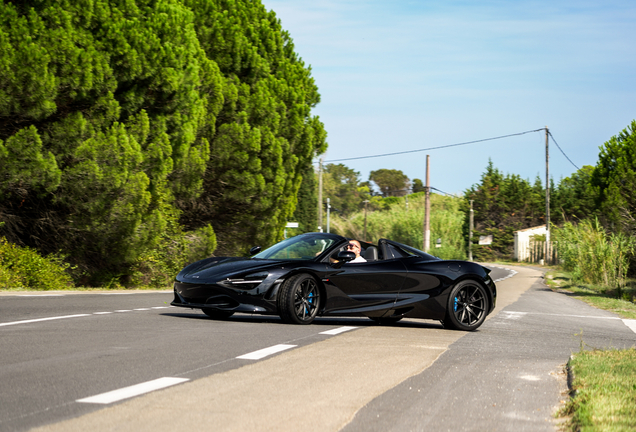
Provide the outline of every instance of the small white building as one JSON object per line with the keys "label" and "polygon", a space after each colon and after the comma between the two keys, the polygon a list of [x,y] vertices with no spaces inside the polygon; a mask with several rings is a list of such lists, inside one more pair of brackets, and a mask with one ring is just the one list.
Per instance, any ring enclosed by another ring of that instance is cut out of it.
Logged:
{"label": "small white building", "polygon": [[532,237],[538,235],[546,235],[547,233],[546,225],[543,225],[535,227],[517,231],[514,232],[514,259],[520,262],[530,260],[530,249]]}

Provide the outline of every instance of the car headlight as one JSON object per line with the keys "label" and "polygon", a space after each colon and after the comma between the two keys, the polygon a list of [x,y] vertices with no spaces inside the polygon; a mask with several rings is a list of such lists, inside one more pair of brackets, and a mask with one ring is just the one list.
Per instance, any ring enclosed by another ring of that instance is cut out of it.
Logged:
{"label": "car headlight", "polygon": [[269,276],[269,273],[266,271],[260,271],[262,272],[253,273],[245,276],[243,280],[248,281],[257,282],[255,281],[261,282]]}

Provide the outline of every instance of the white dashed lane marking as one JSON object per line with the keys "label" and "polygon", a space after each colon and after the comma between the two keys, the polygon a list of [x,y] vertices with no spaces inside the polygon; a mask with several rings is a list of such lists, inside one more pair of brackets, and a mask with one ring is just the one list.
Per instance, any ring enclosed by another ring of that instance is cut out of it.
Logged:
{"label": "white dashed lane marking", "polygon": [[89,397],[77,400],[76,402],[83,403],[108,404],[144,394],[188,381],[190,380],[186,378],[179,378],[165,377],[112,391]]}
{"label": "white dashed lane marking", "polygon": [[273,354],[289,349],[296,347],[298,345],[278,344],[280,345],[275,345],[271,347],[266,348],[246,354],[236,357],[238,359],[254,360],[258,360]]}
{"label": "white dashed lane marking", "polygon": [[336,335],[341,333],[344,332],[352,330],[357,328],[358,327],[345,326],[319,333],[321,334],[332,335]]}
{"label": "white dashed lane marking", "polygon": [[64,319],[82,317],[90,316],[90,314],[78,314],[74,315],[60,316],[54,317],[50,317],[35,319],[17,321],[4,323],[0,323],[0,327],[7,326],[22,324],[26,324],[31,323],[47,321]]}
{"label": "white dashed lane marking", "polygon": [[[40,318],[36,319],[22,320],[4,323],[0,323],[0,327],[16,325],[23,324],[35,323],[39,322],[57,320],[73,318],[85,317],[93,315],[104,315],[116,313],[134,312],[131,310],[117,310],[113,312],[109,311],[104,311],[87,314],[78,314],[62,316]],[[175,306],[163,306],[161,307],[143,308],[135,309],[133,311],[147,311],[152,310],[173,308]]]}

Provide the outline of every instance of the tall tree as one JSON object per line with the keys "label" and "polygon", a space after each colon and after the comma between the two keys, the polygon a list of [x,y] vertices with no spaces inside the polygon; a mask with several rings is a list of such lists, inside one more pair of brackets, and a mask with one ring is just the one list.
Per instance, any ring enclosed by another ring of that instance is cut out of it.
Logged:
{"label": "tall tree", "polygon": [[360,182],[360,173],[342,164],[328,164],[324,166],[323,179],[323,195],[324,199],[329,198],[332,209],[338,212],[342,215],[347,215],[359,210],[363,207],[363,201],[368,198],[368,191]]}
{"label": "tall tree", "polygon": [[[473,200],[474,219],[475,227],[471,241],[476,242],[481,235],[493,235],[493,244],[486,247],[476,248],[475,257],[479,260],[489,260],[512,255],[513,239],[514,231],[527,228],[545,223],[544,189],[538,176],[532,186],[528,180],[521,179],[518,175],[505,175],[494,166],[490,160],[482,176],[480,183],[473,186],[465,192],[465,203],[463,208],[468,215],[469,200]],[[468,234],[468,220],[466,220],[465,233]]]}
{"label": "tall tree", "polygon": [[597,195],[597,202],[608,221],[612,223],[616,229],[632,234],[636,232],[636,177],[636,119],[628,127],[605,143],[600,147],[599,160],[592,174],[591,183]]}
{"label": "tall tree", "polygon": [[594,166],[584,166],[569,177],[563,178],[551,194],[551,221],[556,224],[569,221],[571,222],[588,218],[597,213],[596,199],[596,195],[591,183]]}
{"label": "tall tree", "polygon": [[425,192],[426,188],[421,179],[415,178],[412,182],[412,193]]}
{"label": "tall tree", "polygon": [[291,220],[299,223],[299,232],[313,232],[317,231],[318,200],[316,174],[312,165],[310,165],[303,174],[302,181],[298,194],[298,202]]}
{"label": "tall tree", "polygon": [[378,169],[380,170],[371,171],[368,179],[376,184],[384,197],[397,196],[403,196],[408,194],[411,185],[409,179],[401,170],[391,169]]}
{"label": "tall tree", "polygon": [[294,51],[294,45],[273,12],[267,12],[260,1],[240,2],[229,0],[141,0],[115,1],[28,0],[0,2],[0,221],[5,222],[0,233],[13,242],[33,246],[46,253],[61,250],[88,272],[100,268],[109,273],[125,272],[126,265],[170,235],[171,226],[178,232],[177,220],[193,233],[205,232],[205,238],[213,239],[212,225],[225,252],[241,250],[248,244],[272,242],[281,236],[284,225],[294,210],[303,176],[313,156],[326,150],[326,134],[321,121],[310,112],[320,99],[310,71]]}
{"label": "tall tree", "polygon": [[[0,87],[0,136],[4,150],[0,150],[2,170],[0,215],[6,223],[3,232],[10,241],[37,247],[44,252],[62,250],[76,262],[88,268],[102,267],[112,270],[157,244],[174,212],[170,205],[173,193],[193,197],[200,193],[206,161],[209,157],[209,145],[202,133],[207,123],[215,119],[214,105],[220,106],[220,72],[201,49],[192,25],[193,14],[178,1],[137,2],[131,1],[119,5],[105,0],[86,2],[39,0],[0,4],[0,72],[3,77]],[[39,178],[26,181],[24,176],[35,169],[40,172]],[[32,149],[29,157],[20,156],[28,148]]]}
{"label": "tall tree", "polygon": [[216,121],[207,136],[211,144],[211,154],[204,177],[205,191],[200,197],[178,201],[178,205],[184,212],[182,220],[188,228],[194,228],[211,222],[217,232],[220,253],[236,253],[254,244],[269,244],[281,238],[285,223],[293,213],[303,176],[312,158],[326,150],[326,133],[320,120],[311,114],[311,110],[321,100],[309,69],[297,55],[291,38],[273,12],[268,12],[260,2],[238,2],[230,0],[183,0],[195,13],[195,28],[207,57],[217,64],[223,76],[223,103]]}

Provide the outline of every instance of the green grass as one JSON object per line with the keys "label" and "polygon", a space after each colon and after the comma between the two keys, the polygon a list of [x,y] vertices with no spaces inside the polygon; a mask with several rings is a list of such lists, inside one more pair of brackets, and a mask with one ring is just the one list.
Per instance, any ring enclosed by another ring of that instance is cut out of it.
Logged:
{"label": "green grass", "polygon": [[568,364],[573,378],[572,387],[575,393],[561,413],[570,417],[566,425],[567,430],[578,431],[636,431],[636,348],[625,350],[602,350],[582,351],[574,355]]}
{"label": "green grass", "polygon": [[[636,431],[636,348],[625,350],[614,349],[582,351],[573,355],[568,365],[573,379],[571,385],[574,394],[560,414],[569,418],[564,424],[564,428],[569,431]],[[636,294],[636,284],[633,280],[627,281],[626,286],[620,289],[600,285],[584,284],[574,281],[570,273],[556,269],[548,269],[545,280],[546,284],[555,291],[561,292],[583,301],[594,307],[612,312],[623,318],[636,319],[636,305],[634,301]]]}
{"label": "green grass", "polygon": [[628,281],[627,285],[621,289],[589,284],[576,283],[568,272],[556,270],[551,270],[546,273],[546,284],[554,290],[558,290],[583,301],[594,307],[613,312],[623,318],[632,319],[636,319],[636,304],[634,301],[636,298],[636,283],[632,280]]}

